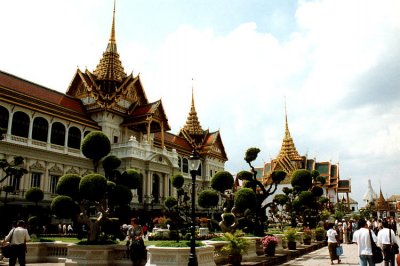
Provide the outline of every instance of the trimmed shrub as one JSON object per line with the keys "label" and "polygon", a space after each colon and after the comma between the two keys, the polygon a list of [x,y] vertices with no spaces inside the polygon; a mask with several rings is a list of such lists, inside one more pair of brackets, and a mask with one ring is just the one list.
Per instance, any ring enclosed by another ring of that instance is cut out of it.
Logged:
{"label": "trimmed shrub", "polygon": [[62,176],[61,176],[57,184],[57,186],[56,190],[57,194],[69,196],[74,200],[78,200],[80,198],[79,189],[79,184],[81,180],[81,176],[80,176],[76,174],[66,174]]}
{"label": "trimmed shrub", "polygon": [[127,187],[123,185],[116,185],[109,193],[109,198],[108,196],[109,204],[114,206],[117,205],[123,205],[128,204],[132,201],[133,197],[131,190]]}
{"label": "trimmed shrub", "polygon": [[59,218],[70,218],[77,214],[79,212],[79,208],[76,203],[72,200],[72,198],[68,196],[60,195],[53,199],[51,203],[51,211]]}
{"label": "trimmed shrub", "polygon": [[215,207],[217,206],[219,201],[219,197],[216,191],[210,189],[204,190],[199,194],[198,199],[198,205],[204,208],[210,208]]}
{"label": "trimmed shrub", "polygon": [[234,204],[237,209],[243,211],[247,209],[254,209],[256,206],[256,195],[252,189],[248,188],[243,188],[239,190],[234,194]]}
{"label": "trimmed shrub", "polygon": [[172,176],[172,182],[171,182],[173,187],[178,188],[176,189],[182,188],[182,187],[184,183],[184,178],[181,174],[177,174]]}
{"label": "trimmed shrub", "polygon": [[233,187],[234,181],[233,175],[226,171],[219,171],[212,177],[211,182],[211,187],[217,191],[223,193],[224,193],[225,190],[230,189]]}
{"label": "trimmed shrub", "polygon": [[310,189],[312,185],[312,178],[311,174],[308,170],[302,169],[301,169],[293,172],[291,182],[292,187],[300,191],[305,191]]}
{"label": "trimmed shrub", "polygon": [[104,199],[105,194],[107,190],[107,181],[105,177],[99,174],[90,174],[83,177],[79,185],[79,191],[82,196],[86,199],[90,201],[100,201]]}
{"label": "trimmed shrub", "polygon": [[120,178],[118,179],[118,183],[127,187],[131,189],[136,189],[140,187],[140,173],[137,171],[133,169],[126,169],[128,170],[124,171]]}
{"label": "trimmed shrub", "polygon": [[111,151],[111,145],[110,141],[106,135],[103,132],[99,131],[93,131],[86,135],[81,144],[81,150],[84,156],[95,161],[98,161],[105,156]]}
{"label": "trimmed shrub", "polygon": [[177,199],[175,197],[171,196],[170,196],[168,197],[167,197],[164,203],[165,207],[169,209],[170,209],[177,205],[178,203]]}

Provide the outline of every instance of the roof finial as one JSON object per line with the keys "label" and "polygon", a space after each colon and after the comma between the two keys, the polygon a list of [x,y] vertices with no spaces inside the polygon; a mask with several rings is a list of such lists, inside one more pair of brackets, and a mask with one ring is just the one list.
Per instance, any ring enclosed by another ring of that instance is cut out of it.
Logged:
{"label": "roof finial", "polygon": [[[116,4],[116,0],[114,0],[113,16],[112,20],[112,24],[111,33],[108,46],[107,49],[108,52],[117,52],[116,42],[115,33],[115,16]],[[113,50],[110,50],[111,49]]]}

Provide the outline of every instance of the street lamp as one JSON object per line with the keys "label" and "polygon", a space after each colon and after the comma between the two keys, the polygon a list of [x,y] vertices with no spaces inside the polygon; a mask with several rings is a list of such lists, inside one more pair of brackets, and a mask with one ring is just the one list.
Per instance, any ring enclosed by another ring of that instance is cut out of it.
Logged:
{"label": "street lamp", "polygon": [[191,155],[189,158],[189,169],[192,180],[192,187],[191,204],[192,202],[191,211],[191,221],[192,219],[191,229],[190,253],[189,257],[188,266],[197,266],[198,264],[195,248],[195,193],[196,195],[195,189],[195,185],[197,173],[200,163],[200,159],[198,154],[196,150],[193,150]]}

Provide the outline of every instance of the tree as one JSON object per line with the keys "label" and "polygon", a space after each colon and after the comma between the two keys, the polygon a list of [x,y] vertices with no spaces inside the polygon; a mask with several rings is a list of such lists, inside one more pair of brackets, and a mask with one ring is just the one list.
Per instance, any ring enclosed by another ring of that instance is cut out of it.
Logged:
{"label": "tree", "polygon": [[26,192],[25,199],[28,201],[34,202],[36,207],[38,206],[38,202],[43,200],[44,196],[44,194],[42,190],[38,187],[32,187]]}
{"label": "tree", "polygon": [[215,191],[219,192],[220,196],[226,200],[223,204],[224,208],[226,208],[229,212],[233,205],[233,201],[232,194],[228,193],[227,195],[225,192],[230,189],[231,190],[233,189],[234,181],[232,174],[227,171],[218,171],[211,179],[211,183],[210,181],[211,186]]}
{"label": "tree", "polygon": [[260,149],[253,147],[246,151],[244,159],[249,166],[251,171],[240,172],[240,176],[238,173],[238,179],[244,181],[246,187],[252,189],[256,197],[256,202],[254,206],[254,210],[256,218],[256,223],[254,227],[254,234],[258,236],[264,236],[264,229],[266,214],[266,208],[270,206],[272,203],[269,204],[265,203],[267,198],[271,195],[274,194],[277,189],[278,184],[286,177],[286,172],[282,171],[275,171],[271,173],[271,183],[264,185],[261,181],[257,179],[257,172],[252,164],[252,163],[257,157]]}
{"label": "tree", "polygon": [[[88,241],[95,243],[106,241],[110,238],[115,239],[119,234],[119,225],[114,222],[113,215],[122,214],[122,210],[130,210],[129,205],[133,197],[130,189],[138,187],[140,175],[134,169],[126,169],[122,175],[117,169],[120,165],[120,159],[114,156],[109,156],[103,159],[102,165],[106,176],[96,173],[92,173],[82,177],[72,174],[68,174],[61,177],[57,185],[57,193],[60,195],[53,199],[51,206],[52,212],[61,218],[73,218],[76,222],[85,224],[88,229]],[[86,136],[81,145],[83,154],[94,161],[93,162],[97,173],[97,166],[102,158],[107,155],[110,150],[110,143],[107,137],[101,132],[92,132]],[[97,216],[95,220],[90,215],[92,209],[97,210]],[[120,215],[122,216],[126,218],[126,215]]]}
{"label": "tree", "polygon": [[0,167],[6,175],[2,178],[0,180],[0,184],[8,178],[16,178],[21,179],[23,175],[27,173],[28,171],[24,168],[23,167],[24,162],[24,158],[20,156],[15,156],[13,160],[14,161],[9,162],[5,159],[0,159]]}
{"label": "tree", "polygon": [[94,168],[94,172],[97,172],[98,168],[98,165],[99,161],[111,151],[111,143],[107,136],[102,132],[100,131],[93,131],[86,135],[81,144],[81,150],[84,156],[92,160],[93,162]]}

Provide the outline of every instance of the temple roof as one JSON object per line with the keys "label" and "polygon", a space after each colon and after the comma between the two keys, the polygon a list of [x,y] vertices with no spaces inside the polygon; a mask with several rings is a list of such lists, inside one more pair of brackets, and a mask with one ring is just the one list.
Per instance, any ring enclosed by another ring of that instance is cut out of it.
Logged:
{"label": "temple roof", "polygon": [[93,73],[97,78],[99,80],[105,80],[109,81],[122,82],[127,75],[124,71],[122,64],[119,58],[119,55],[117,51],[117,47],[115,35],[115,3],[114,5],[111,33],[109,41],[106,50],[103,54],[103,56],[100,61]]}
{"label": "temple roof", "polygon": [[79,124],[85,125],[96,128],[99,128],[97,124],[90,118],[90,115],[86,114],[83,106],[80,100],[42,86],[7,73],[0,70],[0,100],[19,106],[27,107],[32,110],[36,110],[42,113],[46,113],[53,116],[73,121]]}
{"label": "temple roof", "polygon": [[203,135],[203,133],[204,133],[199,121],[196,110],[195,109],[194,99],[193,88],[192,90],[192,99],[190,111],[186,121],[186,123],[183,128],[185,131],[191,135]]}
{"label": "temple roof", "polygon": [[287,156],[288,156],[290,160],[295,161],[302,161],[302,158],[297,151],[289,130],[288,124],[287,113],[285,113],[285,134],[282,143],[280,151],[277,157],[277,159],[281,159]]}

